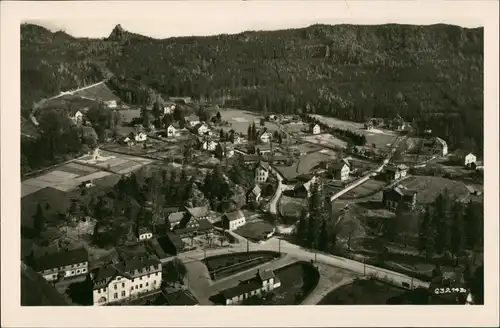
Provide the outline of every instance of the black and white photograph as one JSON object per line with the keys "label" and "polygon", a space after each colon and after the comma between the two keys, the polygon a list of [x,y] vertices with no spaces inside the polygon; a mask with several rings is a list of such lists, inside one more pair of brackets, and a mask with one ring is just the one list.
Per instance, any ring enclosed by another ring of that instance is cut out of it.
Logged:
{"label": "black and white photograph", "polygon": [[[14,268],[20,265],[18,307],[58,306],[78,307],[127,306],[127,312],[146,306],[167,310],[171,306],[196,309],[210,307],[268,309],[269,316],[275,306],[315,307],[327,312],[339,305],[379,305],[401,312],[399,305],[457,305],[456,310],[485,306],[487,289],[496,289],[493,307],[498,306],[498,281],[488,285],[484,268],[498,278],[498,262],[490,262],[486,254],[498,254],[498,212],[486,210],[498,197],[498,177],[491,171],[498,171],[498,124],[487,135],[488,111],[498,113],[498,89],[495,107],[485,105],[486,84],[485,44],[493,42],[496,49],[496,83],[498,87],[498,40],[487,40],[485,24],[475,19],[446,19],[411,23],[390,16],[384,21],[349,21],[349,10],[360,10],[362,1],[336,2],[347,14],[328,17],[327,2],[311,2],[311,9],[287,15],[285,7],[306,8],[307,2],[258,1],[230,2],[234,14],[223,15],[224,2],[199,1],[186,5],[158,1],[144,5],[150,9],[161,5],[165,15],[126,17],[99,12],[99,0],[81,6],[95,6],[98,18],[83,17],[22,17],[18,23],[19,108],[1,108],[20,121],[18,134],[2,137],[2,145],[19,146],[18,186],[10,190],[2,183],[2,210],[6,193],[20,192],[17,229],[7,232],[17,236]],[[129,1],[112,1],[108,4],[112,9]],[[488,229],[495,229],[496,238],[487,240]],[[2,162],[11,160],[2,148]]]}

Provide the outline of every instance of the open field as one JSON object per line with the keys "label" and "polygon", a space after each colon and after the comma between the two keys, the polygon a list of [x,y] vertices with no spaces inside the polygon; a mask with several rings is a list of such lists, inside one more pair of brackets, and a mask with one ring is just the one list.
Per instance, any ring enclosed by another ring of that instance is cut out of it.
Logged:
{"label": "open field", "polygon": [[[260,124],[260,120],[263,116],[259,116],[255,113],[247,111],[234,109],[228,109],[226,110],[220,110],[222,120],[228,121],[231,125],[224,128],[226,130],[234,129],[235,132],[246,135],[248,130],[249,125],[255,122],[256,127],[259,129],[261,128]],[[265,126],[270,133],[279,129],[276,124],[270,122],[266,122]]]}
{"label": "open field", "polygon": [[256,252],[229,254],[210,257],[206,258],[204,262],[213,280],[220,279],[238,273],[280,257],[279,252],[265,251],[256,251]]}
{"label": "open field", "polygon": [[370,179],[368,181],[353,189],[340,197],[342,199],[351,199],[368,197],[374,195],[379,192],[385,187],[386,183],[382,181]]}
{"label": "open field", "polygon": [[288,133],[295,134],[307,133],[308,124],[301,122],[292,122],[290,123],[282,124],[283,127]]}
{"label": "open field", "polygon": [[290,197],[283,195],[280,200],[279,207],[279,212],[281,216],[285,217],[289,217],[299,219],[301,211],[307,207],[307,200],[302,198],[298,198]]}
{"label": "open field", "polygon": [[322,163],[327,162],[331,160],[331,156],[324,154],[320,152],[314,152],[300,157],[297,163],[290,166],[279,165],[275,165],[276,169],[280,172],[287,181],[293,181],[297,177],[301,175],[311,173],[313,170],[320,169]]}
{"label": "open field", "polygon": [[389,298],[402,294],[406,290],[374,280],[357,280],[352,283],[338,288],[331,292],[320,301],[317,305],[378,305],[385,304]]}
{"label": "open field", "polygon": [[328,147],[339,148],[344,148],[347,146],[347,142],[337,138],[330,134],[324,133],[326,134],[322,134],[305,136],[302,139],[308,142]]}
{"label": "open field", "polygon": [[121,100],[114,93],[105,83],[101,83],[90,88],[75,92],[74,95],[76,95],[93,99],[104,101],[109,101],[113,100],[117,101]]}
{"label": "open field", "polygon": [[275,231],[275,227],[269,223],[262,221],[256,221],[247,223],[243,226],[234,231],[236,233],[243,237],[255,242],[256,241],[265,240]]}
{"label": "open field", "polygon": [[99,156],[96,160],[93,155],[87,155],[79,158],[75,160],[76,163],[98,167],[112,172],[118,174],[127,174],[137,170],[142,167],[150,164],[154,162],[153,160],[129,155],[119,154],[109,152],[105,151],[100,151]]}
{"label": "open field", "polygon": [[400,183],[409,189],[417,191],[417,204],[426,204],[434,201],[438,195],[446,190],[448,190],[451,195],[458,198],[459,200],[464,199],[470,194],[468,190],[463,182],[451,180],[439,177],[429,176],[412,176]]}
{"label": "open field", "polygon": [[141,117],[140,116],[140,109],[127,109],[123,110],[120,110],[119,112],[121,116],[122,120],[122,122],[130,122],[132,119]]}
{"label": "open field", "polygon": [[126,153],[130,155],[136,155],[136,156],[153,154],[163,150],[169,149],[171,145],[161,140],[150,138],[146,141],[149,146],[145,149],[143,143],[137,143],[131,146],[124,144],[114,144],[103,147],[103,149],[111,151],[120,152]]}
{"label": "open field", "polygon": [[321,146],[309,143],[300,143],[298,144],[294,144],[289,146],[289,150],[295,153],[306,154],[317,152],[322,150],[329,151],[329,150],[322,147]]}
{"label": "open field", "polygon": [[92,107],[97,106],[97,102],[92,99],[85,98],[79,95],[73,95],[67,94],[69,95],[64,95],[60,97],[49,99],[43,100],[37,103],[36,107],[40,110],[49,109],[64,109],[69,110],[72,108],[79,108],[83,113],[83,109],[87,108],[88,109]]}
{"label": "open field", "polygon": [[324,123],[332,127],[342,129],[349,130],[353,132],[365,135],[367,141],[366,145],[369,146],[375,144],[377,148],[383,149],[391,144],[397,136],[397,133],[393,131],[381,129],[364,130],[364,124],[355,122],[346,121],[335,118],[318,115],[311,115],[314,117]]}

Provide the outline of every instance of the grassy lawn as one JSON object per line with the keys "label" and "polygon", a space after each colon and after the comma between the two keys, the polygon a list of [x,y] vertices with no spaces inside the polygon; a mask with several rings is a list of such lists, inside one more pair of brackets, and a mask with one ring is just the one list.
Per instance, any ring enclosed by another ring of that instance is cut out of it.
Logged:
{"label": "grassy lawn", "polygon": [[315,135],[311,135],[303,137],[305,141],[320,145],[323,145],[327,147],[338,147],[342,148],[346,146],[347,144],[346,142],[330,134],[326,133],[325,134]]}
{"label": "grassy lawn", "polygon": [[362,198],[366,197],[371,196],[382,190],[386,184],[385,182],[372,179],[369,179],[368,181],[353,189],[339,198],[344,199],[349,199]]}
{"label": "grassy lawn", "polygon": [[120,110],[119,114],[120,113],[122,118],[122,122],[129,122],[133,119],[135,118],[139,118],[141,114],[140,113],[140,109],[127,109],[125,110]]}
{"label": "grassy lawn", "polygon": [[420,204],[425,204],[433,202],[439,194],[443,192],[447,189],[451,195],[460,199],[461,199],[469,195],[469,192],[464,183],[462,182],[439,177],[429,176],[412,176],[402,182],[403,185],[410,189],[418,192],[417,197],[417,202]]}
{"label": "grassy lawn", "polygon": [[322,162],[326,162],[330,160],[331,156],[324,154],[320,152],[315,152],[313,153],[308,153],[307,155],[301,156],[298,162],[290,166],[279,165],[275,165],[276,169],[282,174],[285,179],[289,181],[294,179],[301,175],[309,173],[314,170],[319,169]]}
{"label": "grassy lawn", "polygon": [[221,255],[219,256],[207,257],[204,262],[210,273],[212,279],[214,280],[223,278],[249,269],[256,266],[270,261],[280,256],[279,252],[265,251],[253,252]]}
{"label": "grassy lawn", "polygon": [[258,241],[267,239],[267,235],[273,231],[275,227],[269,223],[262,221],[258,221],[256,222],[251,222],[247,223],[243,226],[234,231],[236,233],[243,237],[253,241]]}
{"label": "grassy lawn", "polygon": [[300,198],[289,197],[282,194],[279,205],[279,211],[282,217],[286,217],[299,218],[301,211],[307,207],[307,200]]}
{"label": "grassy lawn", "polygon": [[[225,127],[225,131],[226,130],[234,129],[238,133],[246,135],[248,130],[249,125],[255,122],[257,129],[261,128],[260,123],[261,116],[251,112],[243,110],[231,109],[226,109],[224,110],[220,110],[222,120],[228,121],[231,126]],[[274,123],[270,122],[266,122],[265,127],[271,132],[280,129]]]}
{"label": "grassy lawn", "polygon": [[331,292],[320,301],[317,305],[378,305],[385,304],[389,298],[402,294],[405,290],[374,280],[358,280],[350,284],[338,288]]}
{"label": "grassy lawn", "polygon": [[300,261],[302,262],[297,262],[274,271],[275,274],[281,282],[281,286],[273,292],[274,296],[272,300],[272,305],[298,305],[306,298],[317,285],[319,280],[319,271],[309,263]]}

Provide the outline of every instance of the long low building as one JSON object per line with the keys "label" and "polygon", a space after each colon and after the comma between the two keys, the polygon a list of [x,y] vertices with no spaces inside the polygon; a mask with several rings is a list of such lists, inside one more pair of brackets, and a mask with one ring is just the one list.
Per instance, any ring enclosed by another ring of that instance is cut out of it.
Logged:
{"label": "long low building", "polygon": [[84,247],[67,251],[61,251],[41,256],[35,259],[35,265],[36,271],[42,275],[47,281],[52,281],[70,277],[74,277],[88,274],[88,253]]}
{"label": "long low building", "polygon": [[260,296],[281,286],[280,280],[275,276],[273,271],[269,270],[262,271],[258,270],[256,276],[248,280],[242,282],[238,285],[225,290],[220,293],[223,297],[226,305],[233,305],[238,304],[242,302],[250,297],[255,296]]}

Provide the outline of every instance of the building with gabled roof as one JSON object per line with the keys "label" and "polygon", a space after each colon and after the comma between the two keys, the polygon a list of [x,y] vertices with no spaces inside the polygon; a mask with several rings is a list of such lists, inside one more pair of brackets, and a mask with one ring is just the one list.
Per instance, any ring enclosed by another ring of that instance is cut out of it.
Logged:
{"label": "building with gabled roof", "polygon": [[401,164],[397,165],[387,165],[385,168],[385,173],[388,180],[397,180],[406,177],[408,172],[408,167],[404,164]]}
{"label": "building with gabled roof", "polygon": [[424,142],[423,147],[424,151],[431,154],[435,154],[441,156],[446,156],[448,153],[448,147],[447,143],[443,139],[438,137],[433,138]]}
{"label": "building with gabled roof", "polygon": [[412,210],[416,208],[416,203],[417,191],[411,190],[406,187],[402,185],[397,185],[393,187],[385,189],[383,192],[383,197],[382,201],[385,206],[390,209],[395,210],[399,204],[405,205],[406,209]]}
{"label": "building with gabled roof", "polygon": [[246,224],[246,219],[244,214],[241,210],[237,210],[237,211],[230,212],[228,213],[224,213],[222,217],[222,225],[224,229],[227,229],[231,231],[235,230],[242,226]]}
{"label": "building with gabled roof", "polygon": [[262,191],[259,185],[257,183],[248,194],[247,197],[247,203],[255,202],[258,203],[261,197],[261,193]]}
{"label": "building with gabled roof", "polygon": [[39,273],[48,281],[52,281],[69,277],[74,277],[88,274],[88,264],[89,258],[87,250],[84,248],[78,248],[67,251],[60,251],[51,253],[35,258],[35,270]]}
{"label": "building with gabled roof", "polygon": [[281,282],[272,270],[261,270],[257,269],[256,275],[252,278],[241,282],[237,285],[220,292],[226,305],[231,305],[238,304],[253,296],[260,296],[273,290],[281,286]]}

